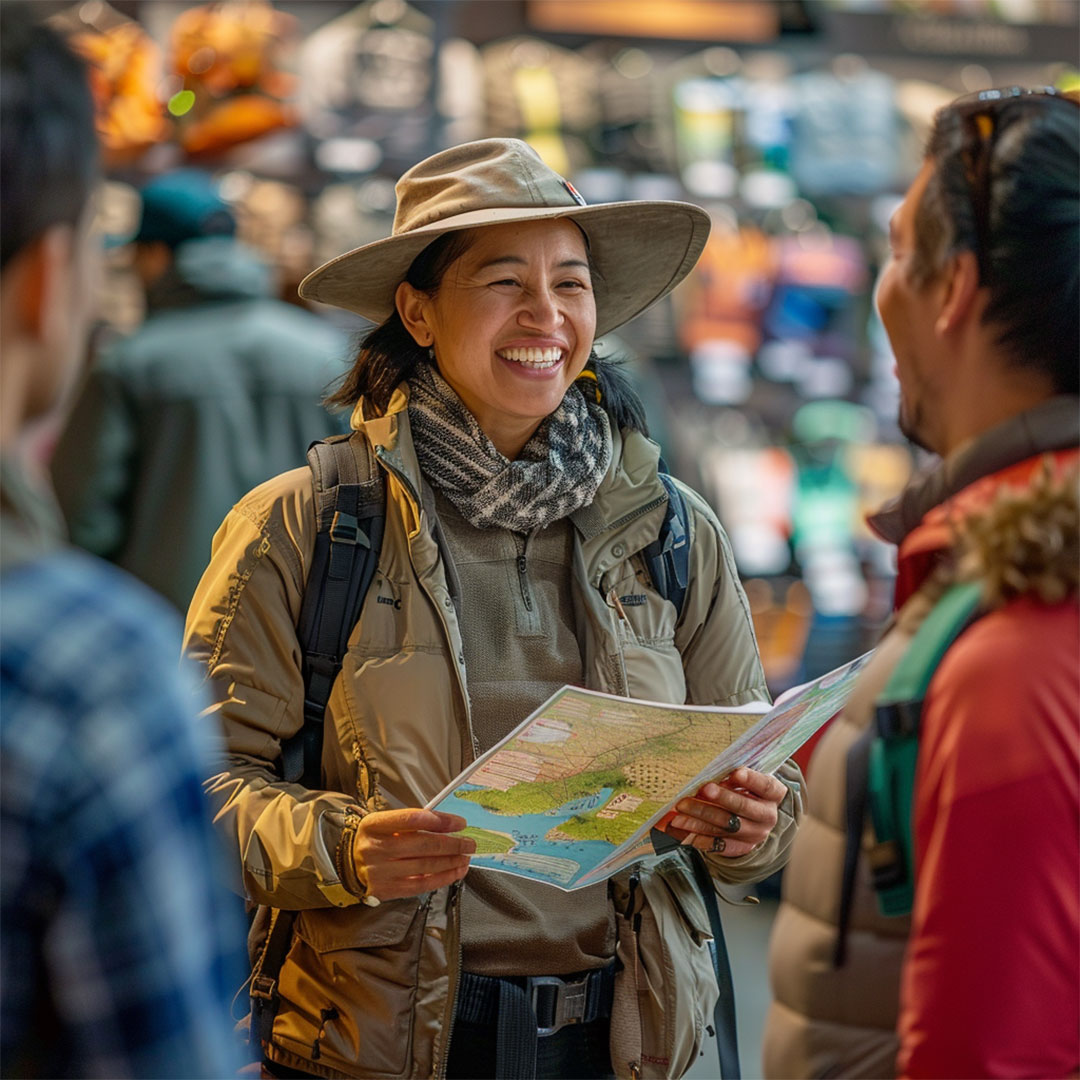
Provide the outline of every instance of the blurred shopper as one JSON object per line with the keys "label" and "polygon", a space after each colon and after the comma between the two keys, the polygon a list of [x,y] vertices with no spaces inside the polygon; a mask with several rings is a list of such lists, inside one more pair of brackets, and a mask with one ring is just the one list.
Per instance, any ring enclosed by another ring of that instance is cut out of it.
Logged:
{"label": "blurred shopper", "polygon": [[[229,757],[207,787],[251,898],[264,906],[253,932],[255,1026],[270,1073],[285,1076],[681,1076],[697,1058],[717,986],[703,925],[689,925],[674,897],[694,888],[689,845],[665,859],[671,884],[650,892],[606,883],[567,893],[521,877],[468,868],[475,841],[457,835],[462,819],[421,808],[564,683],[679,703],[744,703],[768,696],[746,607],[724,532],[703,500],[682,488],[690,525],[689,582],[680,609],[646,573],[641,550],[659,535],[668,502],[655,445],[643,435],[640,406],[612,366],[596,358],[592,343],[665,295],[692,267],[710,227],[701,209],[674,201],[588,205],[522,141],[493,138],[450,148],[414,166],[399,180],[394,235],[330,261],[303,283],[305,292],[377,320],[336,400],[355,406],[345,460],[354,490],[386,510],[379,565],[316,726],[325,732],[308,781],[298,782],[287,764],[308,710],[296,621],[317,542],[311,471],[295,469],[254,490],[225,520],[188,615],[187,646],[216,688]],[[684,800],[667,829],[698,849],[716,881],[754,882],[783,865],[800,810],[800,773],[788,762],[776,777],[745,770]],[[670,928],[663,943],[635,930],[653,917]],[[646,964],[657,982],[635,983]],[[640,872],[659,875],[655,857]]]}
{"label": "blurred shopper", "polygon": [[[785,873],[784,896],[770,946],[774,998],[765,1033],[764,1070],[770,1077],[1043,1077],[1075,1075],[1080,1064],[1080,793],[1078,789],[1080,642],[1077,597],[1077,488],[1080,229],[1080,109],[1070,97],[1016,89],[984,92],[946,107],[936,117],[924,164],[891,224],[892,257],[878,287],[877,304],[895,354],[901,387],[901,427],[913,441],[942,455],[938,469],[912,483],[872,524],[898,547],[897,615],[846,710],[825,736],[810,765],[810,812]],[[855,797],[866,788],[855,779],[856,744],[873,720],[874,703],[946,583],[969,579],[980,584],[982,613],[945,653],[934,671],[922,707],[912,823],[916,875],[910,919],[880,916],[869,872],[888,851],[853,826],[847,839],[855,880],[850,909],[841,904],[845,838],[845,775]],[[838,936],[837,918],[850,913],[846,932]]]}
{"label": "blurred shopper", "polygon": [[221,861],[199,786],[204,758],[191,715],[191,690],[175,664],[179,628],[167,606],[126,575],[65,545],[53,496],[23,460],[24,436],[71,391],[88,326],[97,260],[90,195],[99,177],[91,98],[82,68],[52,31],[35,24],[22,5],[0,4],[2,251],[0,278],[0,588],[0,954],[0,1051],[4,1076],[223,1077],[235,1070],[228,1009],[238,959],[227,893],[216,891],[211,877]]}
{"label": "blurred shopper", "polygon": [[142,191],[142,219],[135,241],[134,265],[146,292],[147,318],[139,330],[98,360],[89,372],[55,452],[52,473],[74,542],[134,573],[184,611],[206,562],[214,530],[236,500],[253,486],[283,470],[303,464],[310,442],[344,426],[325,411],[320,401],[329,384],[342,373],[346,342],[334,328],[308,311],[273,298],[271,269],[235,237],[236,219],[208,174],[187,168],[154,179]]}

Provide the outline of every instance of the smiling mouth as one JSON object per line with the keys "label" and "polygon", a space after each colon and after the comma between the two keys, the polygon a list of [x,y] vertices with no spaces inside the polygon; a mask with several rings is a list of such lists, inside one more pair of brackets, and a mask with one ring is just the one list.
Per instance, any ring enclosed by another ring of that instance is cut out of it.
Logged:
{"label": "smiling mouth", "polygon": [[542,370],[552,368],[562,361],[564,354],[562,349],[555,347],[544,348],[526,347],[524,348],[511,348],[497,351],[497,355],[503,359],[533,370]]}

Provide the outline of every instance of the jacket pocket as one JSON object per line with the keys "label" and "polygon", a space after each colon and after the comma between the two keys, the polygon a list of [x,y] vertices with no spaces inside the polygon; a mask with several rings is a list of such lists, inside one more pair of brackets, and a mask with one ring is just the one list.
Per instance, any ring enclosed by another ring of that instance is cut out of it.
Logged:
{"label": "jacket pocket", "polygon": [[622,646],[627,682],[627,693],[634,697],[677,704],[685,702],[687,694],[685,675],[681,657],[672,639],[643,642],[624,642]]}
{"label": "jacket pocket", "polygon": [[640,866],[625,880],[616,879],[612,886],[616,910],[616,955],[619,962],[612,1015],[611,1061],[618,1077],[646,1080],[683,1076],[700,1054],[706,1026],[719,996],[709,944],[711,937],[705,906],[680,855]]}
{"label": "jacket pocket", "polygon": [[273,1040],[294,1055],[355,1077],[402,1077],[410,1070],[414,1005],[427,904],[418,904],[413,899],[385,903],[377,908],[357,905],[342,909],[316,909],[299,912],[293,940],[280,980],[281,1006],[274,1023]]}

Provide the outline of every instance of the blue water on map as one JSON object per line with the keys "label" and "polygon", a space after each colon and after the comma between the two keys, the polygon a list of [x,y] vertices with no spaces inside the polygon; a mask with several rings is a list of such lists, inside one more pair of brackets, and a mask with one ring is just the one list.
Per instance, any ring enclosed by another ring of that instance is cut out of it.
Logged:
{"label": "blue water on map", "polygon": [[[584,873],[613,852],[614,846],[601,840],[565,841],[550,841],[545,839],[545,833],[574,814],[587,812],[603,805],[612,795],[614,789],[606,788],[593,795],[572,800],[552,811],[545,813],[510,817],[494,813],[474,802],[458,798],[454,792],[439,803],[437,809],[464,817],[471,826],[511,835],[518,841],[519,847],[515,853],[525,853],[572,860],[580,864]],[[499,859],[477,855],[472,858],[472,866],[500,868]],[[558,884],[565,885],[565,880],[549,878],[539,870],[531,870],[525,875],[540,880],[558,880]],[[457,791],[483,790],[477,785],[462,785]]]}

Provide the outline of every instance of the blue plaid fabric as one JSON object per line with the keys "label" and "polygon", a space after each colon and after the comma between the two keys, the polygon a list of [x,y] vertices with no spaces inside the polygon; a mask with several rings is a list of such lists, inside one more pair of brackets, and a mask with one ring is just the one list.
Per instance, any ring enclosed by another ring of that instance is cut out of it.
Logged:
{"label": "blue plaid fabric", "polygon": [[233,1076],[240,1063],[230,1020],[230,999],[242,981],[243,920],[222,889],[222,857],[209,824],[201,783],[209,747],[193,719],[191,687],[176,663],[181,629],[162,603],[120,571],[76,552],[65,551],[11,568],[0,577],[0,898],[2,973],[0,984],[0,1048],[4,1075],[177,1078]]}

